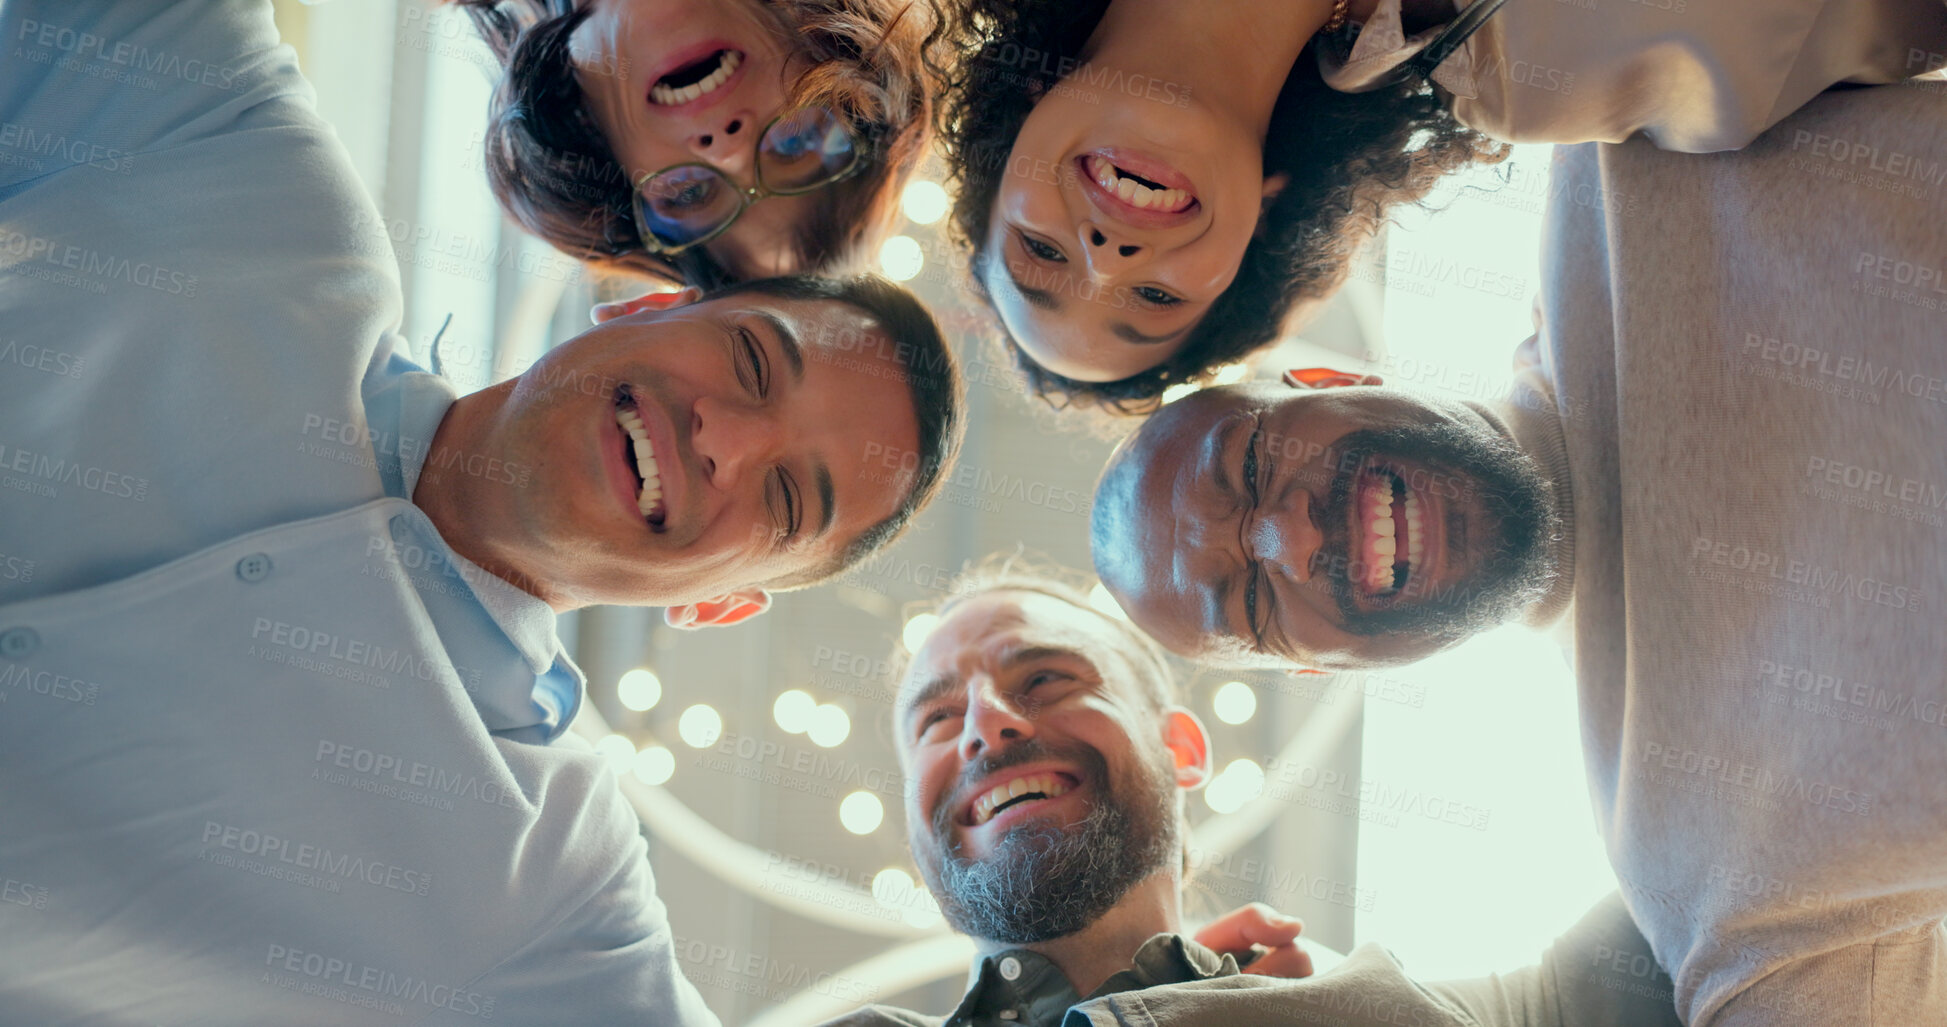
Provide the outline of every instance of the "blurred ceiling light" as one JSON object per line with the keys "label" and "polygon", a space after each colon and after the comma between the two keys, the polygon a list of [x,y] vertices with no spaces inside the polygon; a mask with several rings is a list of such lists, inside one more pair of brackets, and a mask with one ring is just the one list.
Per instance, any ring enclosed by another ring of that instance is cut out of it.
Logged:
{"label": "blurred ceiling light", "polygon": [[781,693],[774,702],[773,711],[774,718],[779,727],[788,733],[799,734],[806,732],[810,725],[816,704],[814,699],[803,690],[790,689]]}
{"label": "blurred ceiling light", "polygon": [[1249,759],[1232,760],[1205,788],[1205,802],[1217,813],[1233,813],[1262,793],[1264,782],[1263,769]]}
{"label": "blurred ceiling light", "polygon": [[617,688],[618,697],[623,706],[634,711],[647,711],[658,703],[662,694],[662,686],[658,677],[647,668],[638,668],[625,672],[619,680]]}
{"label": "blurred ceiling light", "polygon": [[601,739],[595,746],[597,753],[607,758],[618,775],[628,771],[636,754],[635,746],[628,738],[620,734],[610,734]]}
{"label": "blurred ceiling light", "polygon": [[946,214],[949,207],[949,197],[943,187],[930,180],[916,179],[907,186],[902,196],[902,207],[907,217],[917,224],[933,224]]}
{"label": "blurred ceiling light", "polygon": [[674,755],[668,748],[658,745],[653,745],[638,751],[633,760],[633,773],[642,783],[650,785],[662,785],[672,777],[676,764]]}
{"label": "blurred ceiling light", "polygon": [[876,795],[867,791],[854,791],[841,801],[839,813],[841,824],[853,834],[864,835],[875,831],[883,821],[884,815],[883,805]]}
{"label": "blurred ceiling light", "polygon": [[874,876],[871,889],[874,898],[881,907],[899,912],[902,920],[915,928],[930,929],[940,924],[943,919],[936,900],[901,868],[887,867]]}
{"label": "blurred ceiling light", "polygon": [[723,725],[722,718],[715,709],[706,704],[697,704],[685,709],[679,720],[678,733],[685,743],[695,748],[705,748],[715,743],[722,734]]}
{"label": "blurred ceiling light", "polygon": [[1212,707],[1218,719],[1228,724],[1243,724],[1255,714],[1257,702],[1254,690],[1246,683],[1239,681],[1230,681],[1219,687],[1212,696]]}
{"label": "blurred ceiling light", "polygon": [[885,275],[895,281],[907,281],[917,276],[923,268],[925,260],[923,251],[917,240],[905,235],[895,235],[884,242],[879,255],[879,263]]}
{"label": "blurred ceiling light", "polygon": [[808,737],[818,746],[828,748],[834,747],[844,742],[849,735],[850,725],[849,717],[842,708],[828,703],[816,706],[812,712],[807,730]]}
{"label": "blurred ceiling light", "polygon": [[921,929],[931,929],[942,924],[943,918],[937,902],[929,891],[916,886],[913,891],[911,900],[902,911],[902,919],[910,926]]}
{"label": "blurred ceiling light", "polygon": [[940,619],[938,615],[931,613],[920,613],[908,620],[902,629],[901,640],[904,647],[909,653],[917,653],[927,637],[938,624]]}
{"label": "blurred ceiling light", "polygon": [[912,894],[915,889],[915,882],[905,871],[896,867],[888,867],[878,872],[872,880],[871,891],[876,901],[885,909],[900,910],[913,901]]}

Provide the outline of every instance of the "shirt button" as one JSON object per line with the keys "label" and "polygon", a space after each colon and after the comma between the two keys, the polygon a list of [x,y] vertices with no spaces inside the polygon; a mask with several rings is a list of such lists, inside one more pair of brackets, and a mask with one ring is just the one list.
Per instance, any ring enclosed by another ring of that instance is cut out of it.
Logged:
{"label": "shirt button", "polygon": [[239,560],[236,566],[236,574],[245,583],[256,583],[267,577],[271,570],[272,562],[270,557],[263,553],[252,553]]}
{"label": "shirt button", "polygon": [[0,657],[16,660],[26,657],[37,650],[39,642],[38,634],[30,628],[21,627],[10,629],[0,634]]}
{"label": "shirt button", "polygon": [[999,963],[999,970],[1002,977],[1010,982],[1019,978],[1022,968],[1019,960],[1011,956],[1003,958]]}

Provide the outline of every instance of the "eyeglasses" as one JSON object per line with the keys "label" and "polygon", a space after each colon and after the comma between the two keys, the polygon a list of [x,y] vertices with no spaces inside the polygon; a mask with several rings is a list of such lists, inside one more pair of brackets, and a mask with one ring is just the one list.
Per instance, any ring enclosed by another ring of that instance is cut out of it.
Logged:
{"label": "eyeglasses", "polygon": [[758,140],[754,187],[742,188],[716,168],[699,162],[674,165],[639,179],[634,197],[634,213],[640,238],[649,251],[670,256],[706,242],[725,232],[750,205],[766,197],[802,195],[829,186],[855,173],[862,166],[861,142],[844,120],[829,110],[812,106],[771,120]]}

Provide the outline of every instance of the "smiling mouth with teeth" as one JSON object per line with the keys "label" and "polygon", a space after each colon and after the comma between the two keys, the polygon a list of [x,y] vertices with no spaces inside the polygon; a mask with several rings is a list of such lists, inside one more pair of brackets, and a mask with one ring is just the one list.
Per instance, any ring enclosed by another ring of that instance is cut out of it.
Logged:
{"label": "smiling mouth with teeth", "polygon": [[1377,599],[1397,595],[1421,568],[1424,546],[1420,500],[1395,470],[1374,463],[1360,470],[1355,488],[1358,523],[1358,550],[1354,556],[1354,569],[1364,568],[1360,585]]}
{"label": "smiling mouth with teeth", "polygon": [[1182,213],[1197,203],[1195,196],[1187,190],[1164,187],[1160,184],[1135,174],[1098,155],[1091,154],[1084,158],[1084,167],[1089,176],[1103,189],[1129,205],[1142,209],[1166,213]]}
{"label": "smiling mouth with teeth", "polygon": [[1056,798],[1068,792],[1072,786],[1066,776],[1055,772],[1045,772],[1023,776],[994,787],[974,801],[971,817],[975,826],[985,824],[1002,811],[1013,806]]}
{"label": "smiling mouth with teeth", "polygon": [[632,393],[625,387],[618,390],[615,405],[615,417],[623,432],[624,461],[634,470],[638,480],[637,506],[646,522],[655,530],[662,531],[667,514],[663,502],[662,482],[654,451]]}
{"label": "smiling mouth with teeth", "polygon": [[684,66],[664,76],[650,87],[650,100],[657,105],[670,106],[682,104],[713,92],[727,82],[744,60],[744,54],[734,50],[720,50],[713,54]]}

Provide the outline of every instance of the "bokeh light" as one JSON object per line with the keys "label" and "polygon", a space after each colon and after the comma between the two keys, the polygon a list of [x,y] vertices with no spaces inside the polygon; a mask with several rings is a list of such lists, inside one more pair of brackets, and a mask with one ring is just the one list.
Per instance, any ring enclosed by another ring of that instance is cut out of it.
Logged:
{"label": "bokeh light", "polygon": [[932,224],[940,220],[948,211],[950,202],[948,194],[942,186],[930,180],[916,179],[907,186],[902,196],[902,206],[907,218],[918,224]]}
{"label": "bokeh light", "polygon": [[884,242],[879,254],[880,267],[886,276],[895,281],[907,281],[917,276],[924,267],[925,259],[923,250],[918,241],[907,235],[895,235]]}
{"label": "bokeh light", "polygon": [[662,695],[662,685],[658,677],[647,668],[638,668],[625,672],[619,679],[617,689],[619,701],[628,709],[639,712],[651,709],[658,703]]}
{"label": "bokeh light", "polygon": [[620,734],[609,734],[596,743],[595,750],[609,760],[610,764],[618,775],[629,771],[636,752],[634,744],[626,737]]}
{"label": "bokeh light", "polygon": [[650,785],[662,785],[670,779],[676,766],[675,756],[667,747],[652,744],[636,753],[632,762],[633,773],[642,783]]}
{"label": "bokeh light", "polygon": [[1228,764],[1205,788],[1205,801],[1217,813],[1230,813],[1239,809],[1262,793],[1266,777],[1261,767],[1250,759],[1237,759]]}
{"label": "bokeh light", "polygon": [[821,747],[831,748],[843,743],[850,734],[850,718],[843,709],[835,705],[827,703],[818,705],[813,709],[807,730],[807,735],[813,743]]}
{"label": "bokeh light", "polygon": [[872,880],[871,891],[875,899],[882,907],[893,910],[901,910],[912,901],[915,882],[904,870],[896,867],[888,867],[878,872]]}
{"label": "bokeh light", "polygon": [[910,926],[921,929],[931,929],[942,925],[944,919],[936,899],[926,889],[916,886],[912,894],[913,900],[902,911],[902,919]]}
{"label": "bokeh light", "polygon": [[777,725],[787,733],[800,734],[808,731],[816,704],[812,696],[800,689],[790,689],[781,693],[774,702],[773,713]]}
{"label": "bokeh light", "polygon": [[1230,681],[1220,686],[1212,696],[1212,708],[1218,719],[1227,724],[1241,724],[1251,719],[1257,709],[1257,700],[1254,690],[1247,684],[1241,681]]}
{"label": "bokeh light", "polygon": [[901,635],[902,644],[909,653],[917,653],[927,637],[938,624],[941,619],[934,613],[922,613],[916,615],[907,621],[903,628]]}
{"label": "bokeh light", "polygon": [[884,819],[884,806],[876,795],[867,791],[854,791],[841,800],[839,813],[841,824],[853,834],[862,835],[869,834],[878,828]]}
{"label": "bokeh light", "polygon": [[715,743],[722,734],[723,726],[722,718],[715,709],[706,704],[697,704],[686,709],[679,718],[678,732],[683,741],[694,748],[705,748]]}

